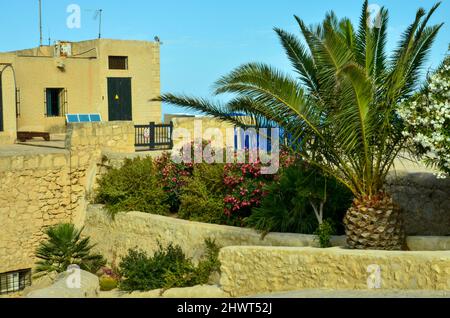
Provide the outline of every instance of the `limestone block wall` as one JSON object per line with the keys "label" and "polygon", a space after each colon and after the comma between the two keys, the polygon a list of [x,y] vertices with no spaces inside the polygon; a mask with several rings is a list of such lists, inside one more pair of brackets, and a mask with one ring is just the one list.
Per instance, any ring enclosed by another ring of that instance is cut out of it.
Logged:
{"label": "limestone block wall", "polygon": [[79,208],[77,212],[73,217],[72,222],[77,226],[81,226],[84,224],[87,202],[86,197],[94,188],[98,171],[98,167],[102,162],[103,153],[108,152],[127,153],[134,152],[134,126],[133,122],[102,122],[96,123],[72,124],[68,126],[66,138],[66,148],[70,153],[70,166],[76,168],[72,175],[72,183],[82,185],[77,189],[81,192],[76,198],[76,203]]}
{"label": "limestone block wall", "polygon": [[377,265],[380,270],[380,284],[381,289],[444,290],[450,290],[450,251],[430,252],[399,252],[348,250],[340,248],[320,249],[308,247],[304,248],[290,247],[264,247],[236,246],[221,249],[219,257],[221,264],[221,278],[220,283],[224,291],[234,296],[242,296],[273,292],[323,288],[336,289],[368,289],[368,280]]}
{"label": "limestone block wall", "polygon": [[[33,267],[34,253],[39,241],[44,237],[43,229],[52,225],[71,221],[72,214],[76,206],[71,201],[71,189],[68,153],[27,156],[0,157],[0,273],[15,270]],[[73,184],[74,192],[78,184]]]}
{"label": "limestone block wall", "polygon": [[[95,249],[103,255],[110,261],[119,260],[120,256],[127,255],[128,249],[140,248],[152,255],[158,248],[158,241],[164,246],[172,243],[180,245],[188,256],[195,259],[201,256],[204,251],[204,240],[208,238],[215,239],[218,246],[246,245],[293,246],[318,246],[312,235],[280,233],[271,233],[261,240],[261,234],[251,229],[201,223],[139,212],[118,213],[113,221],[102,205],[89,205],[87,210],[84,234],[90,237],[96,245]],[[345,237],[334,237],[333,242],[337,245],[343,245]]]}
{"label": "limestone block wall", "polygon": [[60,223],[71,222],[80,227],[84,222],[85,209],[87,204],[86,196],[94,183],[97,172],[97,166],[101,161],[103,151],[127,152],[134,151],[134,129],[132,122],[116,123],[77,124],[68,127],[66,149],[52,152],[47,149],[39,154],[39,148],[25,154],[19,152],[15,155],[0,155],[0,273],[34,267],[34,252],[39,243],[45,237],[44,232],[47,227]]}
{"label": "limestone block wall", "polygon": [[[236,246],[280,246],[303,247],[312,246],[317,247],[318,243],[313,235],[281,233],[270,233],[262,240],[261,234],[251,229],[201,223],[138,212],[118,213],[113,221],[102,205],[89,205],[87,211],[84,234],[89,236],[96,245],[96,250],[103,255],[111,262],[118,262],[121,257],[127,254],[129,249],[137,248],[142,249],[152,255],[158,248],[158,241],[164,246],[172,243],[180,245],[189,257],[198,258],[204,251],[204,240],[208,238],[215,239],[219,247]],[[450,250],[450,237],[409,237],[407,241],[410,250]],[[332,238],[332,245],[337,246],[345,246],[345,236],[337,236]]]}
{"label": "limestone block wall", "polygon": [[[180,117],[172,119],[174,125],[174,129],[184,129],[190,133],[190,141],[199,138],[203,138],[203,134],[212,129],[218,129],[222,133],[223,137],[222,145],[225,145],[226,141],[227,133],[227,129],[233,129],[234,125],[230,123],[218,120],[212,117],[187,117],[186,118]],[[178,149],[182,147],[186,142],[182,136],[175,133],[173,137],[174,148]],[[195,132],[195,125],[198,125],[199,128],[198,133],[202,134],[198,137]],[[234,143],[234,137],[232,134],[230,137]],[[209,137],[204,139],[210,139]]]}
{"label": "limestone block wall", "polygon": [[429,235],[446,236],[450,235],[450,179],[437,179],[432,173],[420,172],[409,172],[401,171],[390,175],[386,184],[386,188],[392,195],[395,202],[399,205],[403,212],[403,216],[406,230],[408,235]]}

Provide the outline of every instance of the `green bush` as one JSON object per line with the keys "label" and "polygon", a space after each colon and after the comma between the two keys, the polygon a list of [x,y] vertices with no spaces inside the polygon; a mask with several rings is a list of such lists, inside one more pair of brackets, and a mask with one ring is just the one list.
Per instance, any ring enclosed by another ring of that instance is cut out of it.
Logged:
{"label": "green bush", "polygon": [[184,219],[195,221],[220,224],[225,223],[227,218],[224,212],[223,191],[224,193],[223,174],[223,165],[219,164],[199,164],[195,166],[192,177],[186,178],[185,183],[181,191],[180,202],[180,206],[178,216]]}
{"label": "green bush", "polygon": [[317,239],[321,248],[326,248],[331,247],[331,237],[334,233],[334,228],[332,224],[332,223],[327,220],[326,220],[321,224],[320,224],[314,234],[317,236]]}
{"label": "green bush", "polygon": [[180,246],[171,244],[164,248],[159,244],[159,250],[150,258],[144,251],[133,250],[129,250],[128,254],[122,260],[119,265],[119,272],[122,278],[118,288],[125,291],[145,291],[157,289],[167,289],[177,287],[188,287],[207,283],[211,274],[219,269],[218,260],[218,248],[213,241],[205,241],[206,247],[206,253],[197,266],[193,264],[191,259],[187,258]]}
{"label": "green bush", "polygon": [[309,234],[313,234],[319,225],[310,201],[316,202],[325,199],[324,210],[325,217],[331,220],[340,234],[344,232],[342,224],[343,217],[351,203],[352,197],[351,193],[347,190],[335,180],[324,176],[317,170],[310,167],[304,163],[298,163],[285,169],[281,175],[279,180],[265,188],[267,194],[264,198],[260,208],[253,209],[251,216],[246,219],[246,224],[256,229],[266,233],[271,232],[285,232]]}
{"label": "green bush", "polygon": [[112,277],[106,276],[102,276],[104,277],[100,277],[99,282],[101,291],[109,291],[114,289],[118,287],[118,280]]}
{"label": "green bush", "polygon": [[47,240],[41,242],[36,251],[36,257],[39,259],[36,263],[35,274],[39,276],[52,272],[60,273],[66,271],[69,265],[77,265],[82,269],[95,274],[100,268],[106,264],[106,260],[99,254],[92,254],[91,249],[95,246],[90,244],[90,237],[81,238],[83,228],[79,230],[72,224],[60,224],[55,226],[51,227],[46,230]]}
{"label": "green bush", "polygon": [[113,217],[117,212],[136,211],[165,215],[169,214],[169,208],[166,203],[167,199],[167,195],[162,188],[158,179],[155,173],[155,168],[151,158],[137,158],[132,160],[127,159],[124,164],[120,169],[112,169],[106,174],[99,179],[99,186],[96,191],[95,202],[104,204]]}

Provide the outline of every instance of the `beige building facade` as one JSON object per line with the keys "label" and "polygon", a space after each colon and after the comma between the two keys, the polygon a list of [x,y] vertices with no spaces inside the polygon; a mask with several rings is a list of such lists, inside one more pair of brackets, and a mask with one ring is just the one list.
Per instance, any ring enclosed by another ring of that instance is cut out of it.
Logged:
{"label": "beige building facade", "polygon": [[62,133],[66,129],[66,114],[100,114],[103,121],[132,121],[136,124],[145,124],[151,122],[161,122],[161,103],[150,100],[160,95],[160,44],[156,42],[99,39],[81,42],[56,42],[54,46],[44,46],[36,48],[0,54],[0,71],[4,68],[2,75],[0,114],[0,143],[14,143],[16,131],[24,131]]}

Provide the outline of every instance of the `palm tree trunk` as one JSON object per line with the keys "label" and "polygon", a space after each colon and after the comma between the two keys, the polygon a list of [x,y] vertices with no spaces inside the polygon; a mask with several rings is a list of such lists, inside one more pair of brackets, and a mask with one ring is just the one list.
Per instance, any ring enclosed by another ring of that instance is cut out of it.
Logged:
{"label": "palm tree trunk", "polygon": [[355,249],[401,250],[406,248],[406,236],[404,230],[402,216],[401,212],[398,206],[394,204],[391,197],[385,193],[381,193],[371,198],[361,199],[355,199],[351,207],[347,212],[344,218],[344,224],[346,229],[347,241],[348,247]]}

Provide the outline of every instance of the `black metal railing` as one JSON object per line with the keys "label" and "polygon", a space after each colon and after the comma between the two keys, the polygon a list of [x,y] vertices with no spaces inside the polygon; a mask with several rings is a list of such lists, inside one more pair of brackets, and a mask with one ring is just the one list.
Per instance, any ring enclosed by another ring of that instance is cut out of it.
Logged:
{"label": "black metal railing", "polygon": [[0,294],[6,294],[15,293],[20,291],[31,285],[31,269],[27,269],[23,270],[5,273],[0,274]]}
{"label": "black metal railing", "polygon": [[167,124],[157,124],[152,122],[147,125],[135,125],[135,147],[144,147],[150,150],[165,150],[173,148],[173,141],[172,137],[173,131],[173,123]]}

